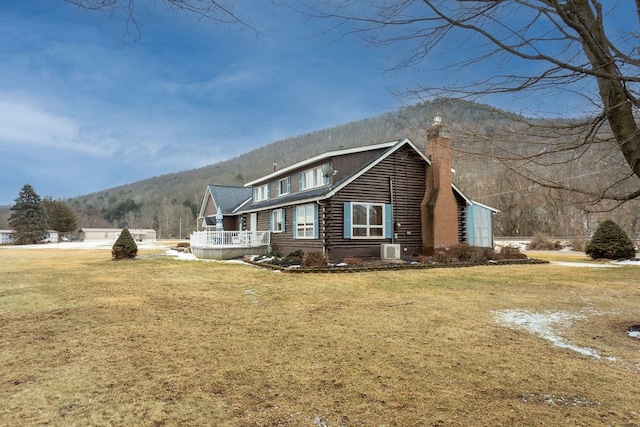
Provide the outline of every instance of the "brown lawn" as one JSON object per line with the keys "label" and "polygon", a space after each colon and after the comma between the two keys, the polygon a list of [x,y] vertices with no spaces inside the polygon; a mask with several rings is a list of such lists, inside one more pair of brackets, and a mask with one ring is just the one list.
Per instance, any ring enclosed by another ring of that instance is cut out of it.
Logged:
{"label": "brown lawn", "polygon": [[[625,334],[628,327],[640,323],[640,267],[579,268],[550,265],[501,266],[344,274],[282,274],[237,264],[179,261],[142,249],[138,260],[113,262],[107,250],[33,250],[0,247],[0,425],[283,426],[640,426],[640,341]],[[575,347],[591,349],[601,355],[600,359],[563,347],[524,329],[499,323],[498,314],[510,309],[530,313],[564,313],[577,316],[570,324],[555,325],[554,333]]]}

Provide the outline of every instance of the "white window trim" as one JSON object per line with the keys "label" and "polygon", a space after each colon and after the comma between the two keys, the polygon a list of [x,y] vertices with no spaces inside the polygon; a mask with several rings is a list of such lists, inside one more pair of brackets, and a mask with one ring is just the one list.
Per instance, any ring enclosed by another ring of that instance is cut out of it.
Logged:
{"label": "white window trim", "polygon": [[264,184],[264,185],[256,187],[254,187],[254,201],[257,202],[267,200],[269,199],[269,186],[268,184]]}
{"label": "white window trim", "polygon": [[[380,239],[384,238],[385,232],[385,204],[381,203],[374,203],[352,202],[351,219],[351,239],[364,239],[362,240],[371,239]],[[381,223],[380,225],[373,225],[369,224],[369,217],[367,216],[367,225],[358,225],[354,224],[354,217],[355,206],[365,206],[367,209],[371,206],[380,207],[382,212]],[[357,229],[366,229],[367,235],[363,236],[355,235],[354,230]],[[373,229],[379,229],[381,232],[381,234],[372,236],[370,231]]]}
{"label": "white window trim", "polygon": [[[290,177],[286,177],[286,178],[281,179],[276,182],[276,193],[277,197],[290,194]],[[284,186],[285,190],[283,192],[282,188]]]}
{"label": "white window trim", "polygon": [[[276,209],[272,211],[271,212],[271,218],[272,228],[271,232],[274,233],[283,233],[285,230],[285,213],[284,209]],[[278,231],[275,227],[277,223],[276,220],[276,215],[279,215],[281,220],[280,225],[281,223],[281,227]]]}
{"label": "white window trim", "polygon": [[[316,226],[317,226],[315,217],[316,213],[316,205],[312,204],[302,205],[296,206],[294,213],[296,217],[295,218],[295,233],[296,239],[311,239],[309,240],[317,239],[316,234]],[[314,216],[310,224],[306,223],[303,228],[305,236],[300,234],[300,224],[298,221],[298,209],[305,208],[305,220],[307,215],[307,210],[309,207],[312,211]],[[310,236],[307,235],[309,231],[311,231]]]}
{"label": "white window trim", "polygon": [[[314,168],[303,170],[300,174],[299,184],[305,184],[304,186],[300,185],[299,191],[304,191],[320,187],[324,185],[324,178],[322,172],[321,167],[314,167]],[[311,177],[313,181],[310,186],[306,179],[307,175]]]}

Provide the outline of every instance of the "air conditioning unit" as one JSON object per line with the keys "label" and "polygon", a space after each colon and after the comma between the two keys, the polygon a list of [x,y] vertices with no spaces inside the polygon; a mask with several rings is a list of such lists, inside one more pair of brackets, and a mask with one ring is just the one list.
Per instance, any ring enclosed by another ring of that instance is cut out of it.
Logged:
{"label": "air conditioning unit", "polygon": [[381,244],[381,252],[380,259],[401,259],[401,249],[399,244]]}

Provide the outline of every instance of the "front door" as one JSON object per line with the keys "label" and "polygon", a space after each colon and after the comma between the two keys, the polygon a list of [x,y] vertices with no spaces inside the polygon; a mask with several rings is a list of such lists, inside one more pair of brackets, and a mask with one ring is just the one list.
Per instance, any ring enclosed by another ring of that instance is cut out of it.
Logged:
{"label": "front door", "polygon": [[251,213],[250,216],[250,231],[257,231],[257,213]]}

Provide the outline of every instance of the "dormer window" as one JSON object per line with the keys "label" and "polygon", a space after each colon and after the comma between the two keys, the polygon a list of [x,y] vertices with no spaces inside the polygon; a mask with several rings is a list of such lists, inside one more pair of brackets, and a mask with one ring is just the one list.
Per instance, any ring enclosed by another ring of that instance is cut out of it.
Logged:
{"label": "dormer window", "polygon": [[324,185],[323,175],[322,171],[320,167],[315,167],[317,168],[309,169],[304,171],[299,174],[299,189],[300,191],[318,187]]}
{"label": "dormer window", "polygon": [[262,201],[264,200],[268,200],[270,197],[269,190],[269,186],[270,185],[266,184],[258,187],[254,187],[253,192],[253,198],[254,202]]}

